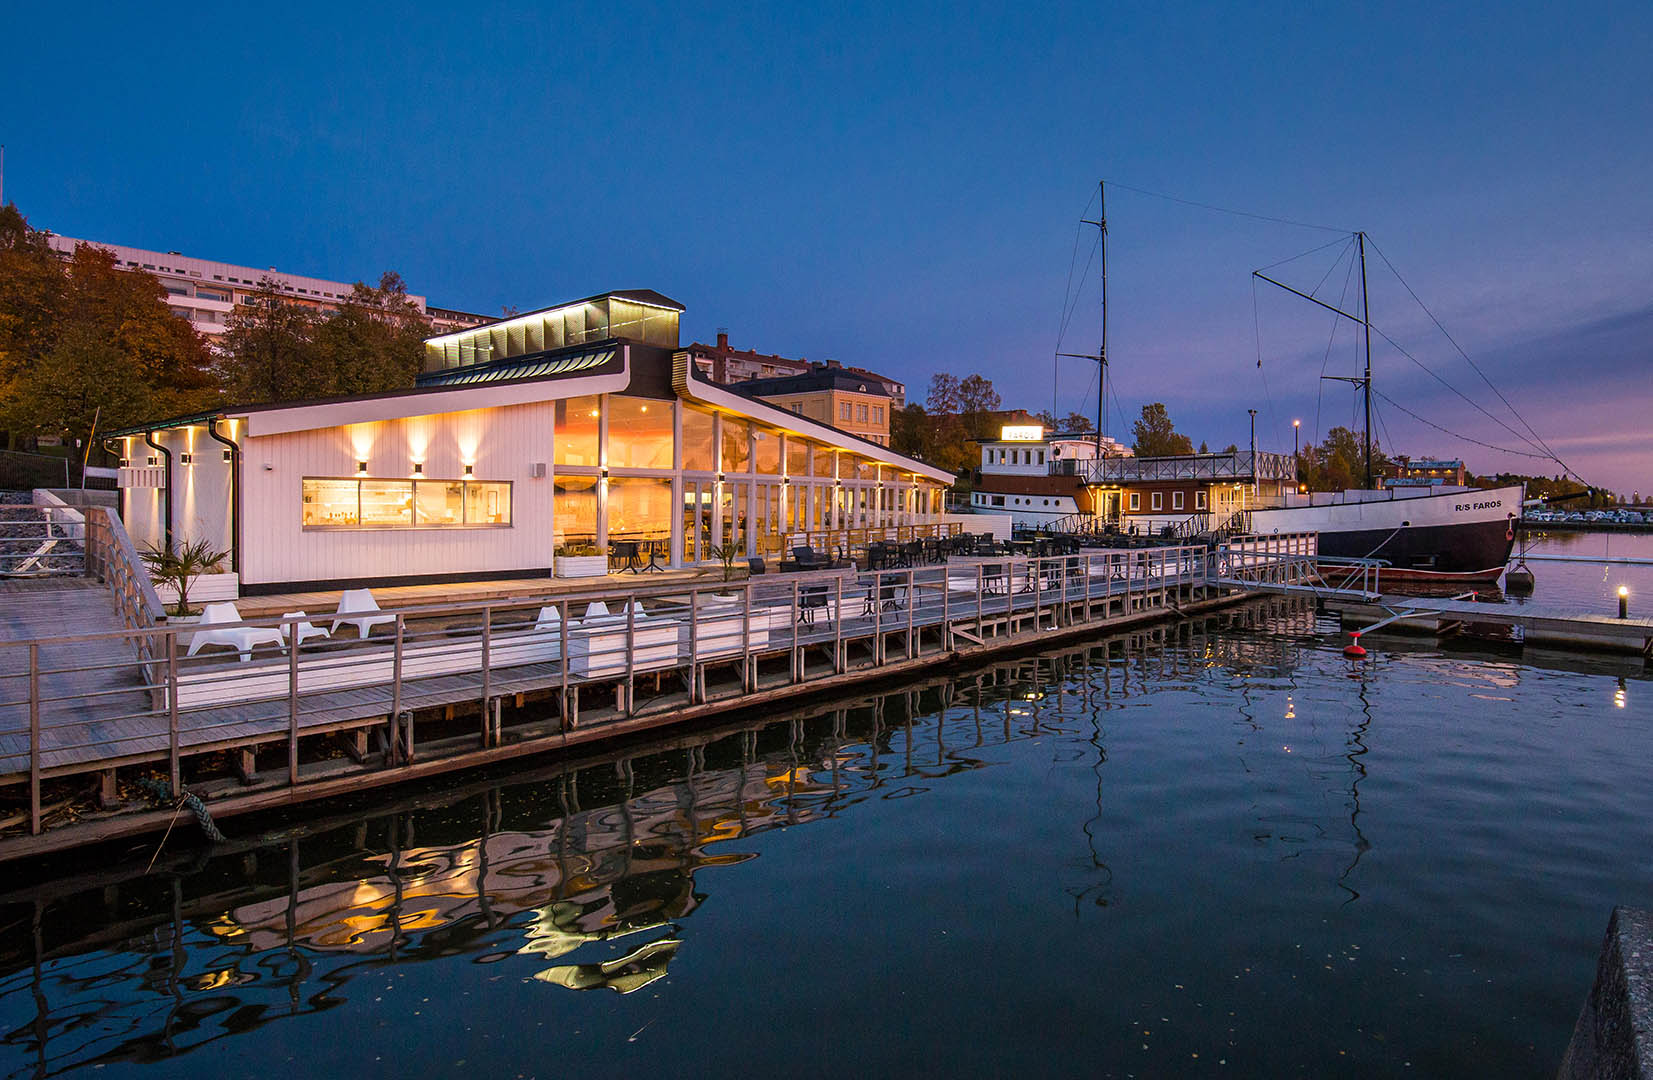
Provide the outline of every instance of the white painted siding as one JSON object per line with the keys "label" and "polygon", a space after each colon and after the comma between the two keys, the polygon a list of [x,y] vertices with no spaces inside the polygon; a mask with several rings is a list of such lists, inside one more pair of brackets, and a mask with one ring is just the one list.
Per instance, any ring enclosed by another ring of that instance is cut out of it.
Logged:
{"label": "white painted siding", "polygon": [[[358,424],[247,438],[244,444],[243,501],[244,584],[546,569],[553,564],[551,467],[555,402],[545,402]],[[473,462],[475,481],[512,481],[512,526],[504,528],[302,529],[302,480],[306,477],[355,477],[359,458],[368,460],[367,478],[411,478],[413,461],[422,460],[425,479],[463,479],[464,464]],[[548,463],[545,478],[530,478],[532,463]]]}

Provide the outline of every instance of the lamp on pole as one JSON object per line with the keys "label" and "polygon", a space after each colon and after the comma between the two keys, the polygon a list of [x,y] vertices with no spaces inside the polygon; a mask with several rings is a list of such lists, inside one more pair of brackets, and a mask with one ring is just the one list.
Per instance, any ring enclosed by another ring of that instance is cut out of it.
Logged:
{"label": "lamp on pole", "polygon": [[1258,475],[1257,448],[1255,430],[1255,418],[1257,414],[1257,409],[1248,409],[1250,420],[1250,467],[1252,474],[1251,492],[1254,498],[1257,494],[1259,481]]}
{"label": "lamp on pole", "polygon": [[1299,449],[1300,419],[1294,419],[1293,423],[1294,437],[1294,451],[1293,455],[1294,473],[1294,483],[1300,483]]}

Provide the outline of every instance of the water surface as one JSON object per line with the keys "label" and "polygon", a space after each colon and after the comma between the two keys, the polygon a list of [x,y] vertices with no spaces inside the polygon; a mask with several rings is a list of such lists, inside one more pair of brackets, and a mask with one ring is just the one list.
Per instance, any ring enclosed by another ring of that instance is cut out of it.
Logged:
{"label": "water surface", "polygon": [[1587,989],[1611,906],[1653,901],[1653,787],[1646,779],[1653,690],[1640,667],[1573,660],[1545,669],[1495,654],[1385,641],[1361,669],[1342,659],[1336,627],[1281,602],[970,672],[566,768],[443,782],[405,805],[330,806],[327,821],[226,822],[233,842],[213,855],[170,849],[146,877],[151,846],[44,880],[9,879],[0,902],[0,1075],[192,1076],[280,1071],[314,1076],[867,1075],[1553,1075]]}

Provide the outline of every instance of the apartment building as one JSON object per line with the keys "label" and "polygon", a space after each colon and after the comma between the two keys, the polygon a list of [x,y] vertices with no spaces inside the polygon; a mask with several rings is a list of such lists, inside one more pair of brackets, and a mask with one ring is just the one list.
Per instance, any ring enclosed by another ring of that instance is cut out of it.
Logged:
{"label": "apartment building", "polygon": [[805,373],[773,378],[760,378],[729,384],[731,389],[747,397],[769,402],[796,415],[835,427],[839,430],[884,446],[890,443],[890,415],[894,402],[881,381],[830,362],[812,365]]}
{"label": "apartment building", "polygon": [[[807,374],[817,365],[804,358],[797,359],[731,348],[727,329],[718,329],[715,346],[695,342],[686,348],[698,370],[711,381],[726,385],[731,385],[754,379],[767,379]],[[826,363],[883,386],[894,408],[899,409],[905,406],[905,387],[903,383],[887,376],[854,366],[843,367],[830,359]]]}
{"label": "apartment building", "polygon": [[[111,251],[120,268],[146,271],[159,279],[168,294],[168,305],[173,314],[189,320],[194,329],[211,339],[224,333],[235,305],[249,302],[263,277],[274,278],[289,303],[328,311],[350,296],[353,286],[348,283],[293,274],[272,267],[261,269],[185,256],[175,251],[161,252],[51,234],[48,241],[54,250],[68,257],[78,244],[88,244]],[[493,320],[488,316],[428,306],[424,295],[409,295],[438,334],[474,326]]]}

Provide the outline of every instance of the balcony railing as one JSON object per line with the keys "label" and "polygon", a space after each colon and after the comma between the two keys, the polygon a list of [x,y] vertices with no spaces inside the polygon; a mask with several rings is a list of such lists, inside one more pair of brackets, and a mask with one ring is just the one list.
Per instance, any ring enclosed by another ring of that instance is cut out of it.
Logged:
{"label": "balcony railing", "polygon": [[1292,455],[1264,452],[1238,451],[1229,453],[1183,455],[1162,457],[1120,457],[1064,461],[1070,475],[1082,475],[1089,484],[1164,482],[1184,480],[1212,480],[1235,481],[1267,480],[1293,482],[1297,479]]}

